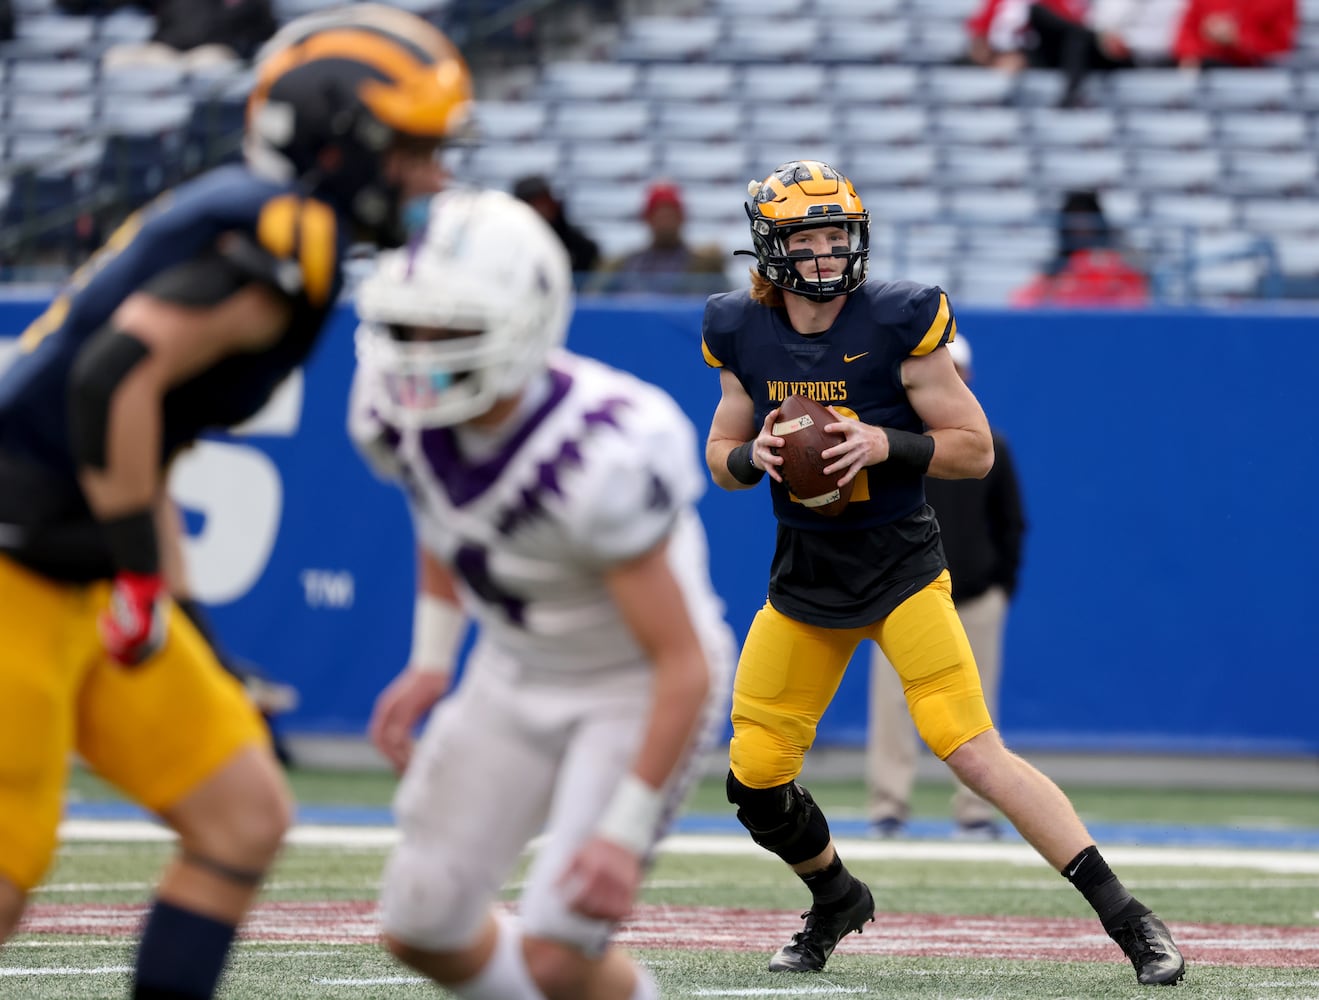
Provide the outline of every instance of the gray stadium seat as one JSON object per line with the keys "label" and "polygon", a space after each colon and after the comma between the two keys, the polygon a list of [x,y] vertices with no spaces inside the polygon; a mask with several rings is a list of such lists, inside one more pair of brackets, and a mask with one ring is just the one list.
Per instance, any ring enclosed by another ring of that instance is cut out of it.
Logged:
{"label": "gray stadium seat", "polygon": [[1319,201],[1310,199],[1262,198],[1244,198],[1240,203],[1242,224],[1252,232],[1303,233],[1319,234]]}
{"label": "gray stadium seat", "polygon": [[779,108],[780,114],[795,114],[795,109],[784,109],[780,106],[786,102],[814,102],[831,98],[826,67],[818,64],[803,63],[790,65],[756,64],[746,66],[743,72],[741,96],[745,102],[768,102]]}
{"label": "gray stadium seat", "polygon": [[1207,106],[1219,109],[1246,110],[1283,110],[1294,107],[1296,92],[1292,70],[1282,68],[1253,68],[1249,69],[1211,69],[1203,74],[1200,89],[1203,100]]}
{"label": "gray stadium seat", "polygon": [[679,65],[657,64],[647,68],[644,74],[642,88],[646,97],[656,101],[715,101],[736,97],[737,71],[732,65],[711,64]]}
{"label": "gray stadium seat", "polygon": [[1025,137],[1024,121],[1020,110],[1004,108],[980,108],[972,109],[948,107],[936,110],[932,116],[933,135],[940,143],[970,145],[1020,145]]}
{"label": "gray stadium seat", "polygon": [[1310,145],[1309,131],[1305,117],[1301,114],[1290,112],[1239,112],[1222,114],[1218,120],[1218,140],[1222,148],[1229,149],[1272,150],[1300,150]]}
{"label": "gray stadium seat", "polygon": [[745,183],[725,182],[704,184],[683,182],[682,195],[686,217],[703,219],[708,223],[718,222],[732,224],[740,222],[744,225],[746,219],[744,207],[747,196]]}
{"label": "gray stadium seat", "polygon": [[853,180],[864,200],[866,191],[873,187],[893,187],[905,185],[926,185],[932,183],[937,171],[937,158],[935,150],[927,145],[896,149],[883,145],[868,146],[859,144],[849,147],[845,162],[838,164],[839,168]]}
{"label": "gray stadium seat", "polygon": [[962,244],[962,250],[969,258],[1031,264],[1040,267],[1054,255],[1057,237],[1056,232],[1052,225],[1026,224],[1000,228],[988,225],[970,227],[966,230]]}
{"label": "gray stadium seat", "polygon": [[1039,195],[1034,189],[1021,187],[1013,189],[990,188],[978,189],[959,189],[951,192],[948,201],[950,218],[977,223],[1010,224],[1016,223],[1023,224],[1037,222],[1040,215]]}
{"label": "gray stadium seat", "polygon": [[863,102],[867,104],[880,104],[901,105],[913,101],[922,85],[922,72],[915,67],[907,66],[868,66],[842,65],[833,70],[833,84],[841,100],[848,102]]}
{"label": "gray stadium seat", "polygon": [[584,225],[589,219],[598,222],[604,220],[627,220],[640,221],[640,215],[645,199],[646,183],[637,181],[603,185],[575,185],[564,192],[564,199],[571,218]]}
{"label": "gray stadium seat", "polygon": [[842,105],[839,114],[839,134],[856,143],[884,143],[897,146],[928,142],[930,127],[930,116],[924,109],[912,107],[892,108],[849,104]]}
{"label": "gray stadium seat", "polygon": [[1213,126],[1209,113],[1197,110],[1179,110],[1159,108],[1132,108],[1125,112],[1123,138],[1134,149],[1147,148],[1170,149],[1200,149],[1212,144]]}
{"label": "gray stadium seat", "polygon": [[797,0],[713,0],[707,5],[719,16],[729,21],[746,20],[772,20],[799,17],[805,10],[810,10],[810,4]]}
{"label": "gray stadium seat", "polygon": [[1018,147],[994,148],[967,146],[944,148],[938,173],[938,181],[945,186],[1015,186],[1027,184],[1032,178],[1031,156],[1029,150]]}
{"label": "gray stadium seat", "polygon": [[942,216],[945,201],[943,193],[933,188],[893,188],[871,187],[859,192],[872,218],[872,226],[916,220],[936,219]]}
{"label": "gray stadium seat", "polygon": [[923,95],[929,102],[952,105],[1001,105],[1008,101],[1013,91],[1013,80],[1009,75],[990,69],[979,67],[960,67],[939,66],[928,69]]}
{"label": "gray stadium seat", "polygon": [[589,181],[643,180],[653,174],[655,158],[650,142],[642,140],[630,142],[578,142],[567,145],[567,167],[573,177]]}
{"label": "gray stadium seat", "polygon": [[1037,108],[1026,112],[1030,136],[1035,145],[1079,148],[1090,147],[1103,147],[1114,142],[1119,131],[1118,117],[1112,110],[1104,108],[1068,110],[1049,108]]}
{"label": "gray stadium seat", "polygon": [[583,228],[599,246],[602,258],[606,261],[624,256],[644,247],[650,240],[650,231],[648,226],[636,216],[635,209],[629,218],[613,218],[593,216],[584,211],[579,203],[570,202],[567,209],[575,224]]}
{"label": "gray stadium seat", "polygon": [[1316,168],[1315,155],[1307,151],[1277,152],[1234,151],[1227,153],[1227,172],[1224,185],[1234,193],[1245,195],[1302,195],[1310,193],[1319,177]]}
{"label": "gray stadium seat", "polygon": [[741,107],[735,103],[699,104],[671,102],[657,105],[654,124],[655,136],[661,140],[697,139],[702,140],[729,140],[742,138],[743,113]]}
{"label": "gray stadium seat", "polygon": [[613,100],[633,97],[638,91],[641,70],[634,64],[615,64],[595,62],[565,61],[550,63],[545,67],[541,82],[543,95],[561,99],[590,100]]}
{"label": "gray stadium seat", "polygon": [[905,21],[878,21],[870,23],[839,19],[826,22],[822,30],[821,46],[832,62],[855,62],[864,63],[885,60],[897,60],[905,54],[911,42],[911,33]]}
{"label": "gray stadium seat", "polygon": [[1111,74],[1108,89],[1114,103],[1119,106],[1136,107],[1192,107],[1197,103],[1199,91],[1198,78],[1196,74],[1175,69],[1132,69]]}
{"label": "gray stadium seat", "polygon": [[155,18],[144,11],[124,8],[99,18],[98,39],[103,44],[139,44],[147,42],[155,31]]}
{"label": "gray stadium seat", "polygon": [[756,141],[756,137],[751,136],[749,165],[752,169],[752,176],[762,180],[770,171],[787,162],[804,159],[816,159],[835,166],[845,174],[849,171],[840,161],[841,149],[833,142],[803,143],[787,141]]}
{"label": "gray stadium seat", "polygon": [[1273,242],[1279,263],[1283,271],[1290,274],[1309,275],[1319,275],[1319,242],[1309,237],[1283,236],[1274,237]]}
{"label": "gray stadium seat", "polygon": [[661,143],[657,169],[659,173],[693,182],[750,181],[755,173],[748,165],[748,151],[742,142],[675,142]]}
{"label": "gray stadium seat", "polygon": [[185,74],[181,67],[168,65],[148,65],[134,66],[124,65],[111,70],[102,70],[100,87],[109,100],[140,98],[145,95],[161,95],[176,94],[185,88]]}
{"label": "gray stadium seat", "polygon": [[791,142],[816,144],[831,141],[839,132],[835,119],[835,105],[825,104],[794,106],[787,114],[781,107],[751,102],[746,111],[746,134],[758,142]]}
{"label": "gray stadium seat", "polygon": [[481,141],[517,141],[544,137],[549,119],[549,106],[532,100],[512,101],[481,101],[476,104],[473,119],[475,134]]}
{"label": "gray stadium seat", "polygon": [[752,63],[769,63],[803,61],[808,60],[819,51],[818,45],[820,24],[816,18],[797,18],[793,19],[743,20],[730,22],[718,56],[723,60]]}
{"label": "gray stadium seat", "polygon": [[476,181],[484,185],[498,187],[508,187],[514,179],[527,175],[540,175],[551,178],[557,173],[562,162],[560,144],[548,142],[480,146],[474,149],[467,163],[468,170]]}
{"label": "gray stadium seat", "polygon": [[551,115],[551,131],[558,138],[570,141],[588,141],[637,139],[649,133],[653,108],[648,102],[632,101],[605,102],[569,101],[558,103]]}
{"label": "gray stadium seat", "polygon": [[1309,112],[1319,111],[1319,65],[1315,65],[1306,68],[1302,73],[1299,85],[1298,102],[1300,109]]}
{"label": "gray stadium seat", "polygon": [[[1014,103],[1024,108],[1039,109],[1055,109],[1062,95],[1064,82],[1061,72],[1053,70],[1035,69],[1018,73],[1013,92]],[[1087,80],[1083,95],[1092,93],[1095,88],[1094,78]],[[1079,109],[1075,111],[1070,110],[1063,113],[1070,114],[1082,113]]]}
{"label": "gray stadium seat", "polygon": [[28,133],[39,132],[55,134],[86,134],[90,129],[97,112],[95,99],[89,96],[75,97],[32,94],[11,102],[7,127],[12,131]]}
{"label": "gray stadium seat", "polygon": [[904,14],[907,0],[827,0],[827,13],[842,20],[857,22],[869,20],[886,20],[900,17]]}
{"label": "gray stadium seat", "polygon": [[7,83],[7,91],[12,95],[42,94],[55,95],[86,96],[93,91],[96,67],[90,60],[19,59],[14,61],[10,67]]}
{"label": "gray stadium seat", "polygon": [[12,44],[27,57],[77,56],[89,51],[94,40],[96,27],[96,17],[68,17],[56,14],[17,17],[15,25],[16,41]]}
{"label": "gray stadium seat", "polygon": [[[627,22],[614,56],[617,60],[653,61],[695,61],[709,58],[719,44],[724,28],[723,23],[716,17],[699,17],[638,16]],[[698,67],[686,65],[680,68],[693,69]]]}
{"label": "gray stadium seat", "polygon": [[1124,182],[1127,168],[1125,155],[1116,149],[1075,150],[1071,149],[1047,149],[1040,152],[1038,176],[1045,186],[1057,189],[1107,189],[1121,186]]}
{"label": "gray stadium seat", "polygon": [[943,22],[929,22],[921,18],[911,20],[911,37],[903,61],[940,65],[954,62],[964,55],[967,49],[966,35],[960,24],[952,27]]}
{"label": "gray stadium seat", "polygon": [[1218,230],[1227,229],[1235,225],[1237,220],[1237,204],[1232,198],[1217,194],[1193,195],[1163,194],[1149,199],[1147,221],[1158,224],[1184,226],[1192,226],[1204,230]]}
{"label": "gray stadium seat", "polygon": [[100,125],[108,131],[117,133],[138,135],[163,133],[182,129],[190,117],[193,106],[192,98],[186,96],[154,97],[146,101],[106,101],[100,116]]}
{"label": "gray stadium seat", "polygon": [[1039,266],[1027,261],[1007,261],[994,257],[965,257],[959,261],[956,273],[953,295],[958,305],[1001,306],[1008,305],[1014,292],[1031,281],[1039,272]]}
{"label": "gray stadium seat", "polygon": [[1216,186],[1223,173],[1222,155],[1216,150],[1178,151],[1135,149],[1131,155],[1131,173],[1128,178],[1129,183],[1147,190],[1174,191],[1210,191]]}

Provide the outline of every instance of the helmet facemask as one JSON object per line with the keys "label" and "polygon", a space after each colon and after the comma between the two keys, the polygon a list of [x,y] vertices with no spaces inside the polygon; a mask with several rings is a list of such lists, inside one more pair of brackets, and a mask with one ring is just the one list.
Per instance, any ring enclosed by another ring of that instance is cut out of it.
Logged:
{"label": "helmet facemask", "polygon": [[358,292],[358,311],[363,321],[357,333],[358,362],[375,373],[382,393],[376,405],[383,418],[395,426],[419,428],[449,426],[483,416],[502,399],[516,395],[547,367],[549,354],[564,342],[572,301],[571,266],[557,237],[533,211],[502,192],[454,190],[436,197],[425,229],[405,249],[386,254]]}

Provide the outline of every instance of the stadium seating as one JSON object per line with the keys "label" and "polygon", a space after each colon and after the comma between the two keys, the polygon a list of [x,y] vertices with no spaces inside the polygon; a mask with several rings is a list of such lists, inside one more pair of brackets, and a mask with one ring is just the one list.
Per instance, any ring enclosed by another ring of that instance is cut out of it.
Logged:
{"label": "stadium seating", "polygon": [[[1026,264],[1040,264],[1062,191],[1095,188],[1129,244],[1165,274],[1185,274],[1186,232],[1208,239],[1235,231],[1254,246],[1275,244],[1286,252],[1212,256],[1195,240],[1209,276],[1165,281],[1179,294],[1241,294],[1271,266],[1314,271],[1319,253],[1305,253],[1306,236],[1319,236],[1319,164],[1315,151],[1319,102],[1319,0],[1303,0],[1298,52],[1283,65],[1264,70],[1134,70],[1088,77],[1080,109],[1059,110],[1060,74],[1032,69],[1012,76],[966,64],[963,22],[976,0],[711,0],[701,3],[645,4],[571,59],[547,59],[531,85],[478,105],[474,145],[449,151],[445,159],[462,177],[506,187],[525,174],[572,177],[563,186],[576,223],[612,246],[639,232],[636,215],[647,180],[663,175],[684,187],[690,227],[729,248],[744,245],[744,183],[790,158],[833,159],[852,176],[875,216],[875,251],[886,266],[923,268],[991,301],[1005,301],[1003,287]],[[25,206],[6,210],[30,228],[33,206],[55,188],[60,170],[76,192],[103,183],[134,198],[149,195],[166,175],[159,158],[176,157],[179,175],[235,156],[250,71],[183,72],[169,67],[102,68],[100,57],[107,45],[149,37],[151,17],[131,8],[100,17],[65,17],[50,0],[19,0],[18,39],[0,46],[0,190],[23,196]],[[407,0],[400,5],[449,21],[497,10],[503,1]],[[276,14],[283,20],[328,5],[329,0],[276,0]],[[125,185],[127,163],[144,179]],[[41,183],[20,170],[40,167]],[[744,281],[745,261],[729,270]]]}

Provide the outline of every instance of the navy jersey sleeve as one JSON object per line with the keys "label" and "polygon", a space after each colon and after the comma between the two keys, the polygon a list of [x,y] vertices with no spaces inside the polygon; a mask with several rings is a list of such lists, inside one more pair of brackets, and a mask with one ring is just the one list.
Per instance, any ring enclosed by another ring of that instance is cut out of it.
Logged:
{"label": "navy jersey sleeve", "polygon": [[878,320],[891,330],[903,349],[904,356],[924,356],[952,340],[956,334],[956,322],[948,296],[941,288],[907,281],[895,281],[879,287],[875,302]]}
{"label": "navy jersey sleeve", "polygon": [[702,351],[706,364],[713,368],[726,368],[734,372],[740,371],[736,354],[737,332],[750,300],[746,291],[717,294],[709,297],[704,311],[702,327]]}

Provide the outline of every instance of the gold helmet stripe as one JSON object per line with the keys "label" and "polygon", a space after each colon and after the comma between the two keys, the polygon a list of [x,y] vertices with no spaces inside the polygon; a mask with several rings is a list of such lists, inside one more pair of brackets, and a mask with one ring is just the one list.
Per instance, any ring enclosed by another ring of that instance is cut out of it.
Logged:
{"label": "gold helmet stripe", "polygon": [[466,68],[454,50],[448,47],[438,63],[423,62],[413,47],[372,29],[354,26],[319,31],[272,54],[260,66],[248,110],[265,103],[273,86],[286,74],[309,62],[339,58],[368,65],[385,79],[364,81],[361,93],[363,101],[380,120],[392,128],[414,135],[442,137],[458,124],[470,99],[470,83]]}

